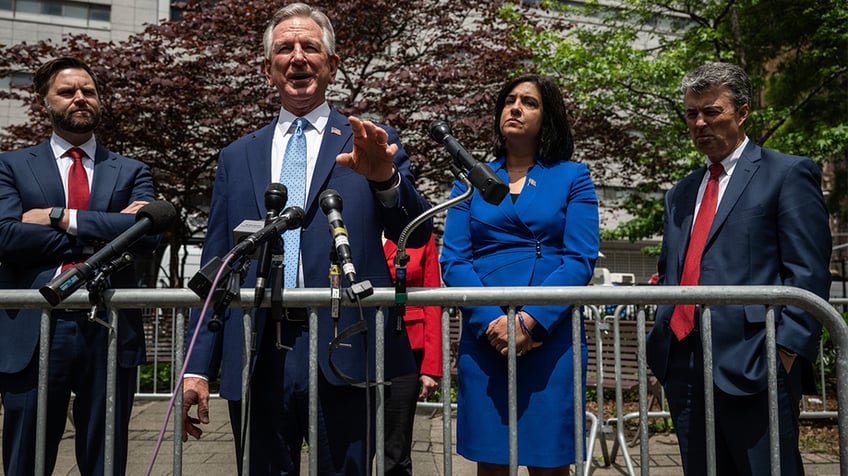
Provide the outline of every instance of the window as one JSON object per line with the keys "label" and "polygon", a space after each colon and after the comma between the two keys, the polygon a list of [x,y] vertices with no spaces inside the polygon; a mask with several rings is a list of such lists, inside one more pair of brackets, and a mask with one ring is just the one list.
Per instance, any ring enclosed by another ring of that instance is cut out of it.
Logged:
{"label": "window", "polygon": [[19,14],[33,14],[72,18],[85,20],[89,22],[109,22],[111,15],[111,8],[109,5],[93,4],[83,2],[63,0],[0,0],[0,10],[9,10]]}

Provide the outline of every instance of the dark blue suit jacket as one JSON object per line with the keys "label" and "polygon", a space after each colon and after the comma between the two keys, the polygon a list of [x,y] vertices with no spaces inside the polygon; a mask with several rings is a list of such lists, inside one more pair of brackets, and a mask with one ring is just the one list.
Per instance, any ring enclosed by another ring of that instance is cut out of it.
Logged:
{"label": "dark blue suit jacket", "polygon": [[[37,289],[48,282],[63,262],[85,259],[85,248],[96,249],[121,234],[135,223],[135,215],[118,213],[135,200],[150,201],[154,199],[151,172],[145,164],[116,154],[98,145],[94,159],[94,181],[91,188],[89,209],[77,213],[78,236],[73,236],[52,227],[21,222],[22,212],[32,209],[66,205],[64,188],[50,144],[46,141],[36,146],[0,155],[0,289]],[[0,311],[0,373],[14,373],[20,371],[30,362],[36,352],[40,326],[40,309]],[[119,364],[125,368],[145,361],[144,339],[140,310],[123,311],[119,322]],[[133,266],[112,274],[110,282],[113,288],[137,287]],[[146,236],[130,248],[130,252],[151,252],[158,242],[158,236]]]}
{"label": "dark blue suit jacket", "polygon": [[[703,252],[700,285],[786,285],[806,289],[825,299],[829,297],[831,240],[827,215],[820,186],[821,173],[817,165],[807,158],[783,154],[748,143],[736,165],[718,209]],[[750,395],[767,389],[767,373],[765,349],[765,307],[760,305],[712,306],[714,383],[723,391],[735,395]],[[663,242],[659,263],[660,284],[679,285],[692,224],[698,187],[707,169],[701,168],[680,181],[666,194]],[[779,346],[802,357],[796,360],[808,375],[815,360],[821,333],[821,323],[796,307],[781,306],[776,309],[776,341]],[[648,338],[647,356],[649,365],[660,380],[664,381],[668,363],[669,346],[674,336],[669,327],[673,306],[658,306],[655,325]]]}
{"label": "dark blue suit jacket", "polygon": [[[387,208],[378,202],[366,179],[352,170],[335,164],[337,154],[352,151],[353,141],[349,120],[335,110],[331,110],[306,202],[304,221],[300,230],[302,263],[306,288],[328,288],[329,257],[331,242],[327,218],[319,206],[318,197],[323,190],[335,188],[343,199],[343,213],[358,279],[370,281],[374,287],[391,287],[393,283],[383,253],[381,233],[396,241],[404,226],[428,207],[415,188],[408,157],[400,145],[397,133],[388,127],[389,141],[400,146],[394,162],[402,177],[397,207]],[[221,151],[214,185],[207,232],[201,260],[204,265],[213,257],[224,257],[233,246],[233,229],[246,219],[257,220],[265,217],[264,192],[270,182],[271,170],[271,146],[277,119],[272,123],[235,141]],[[242,337],[242,321],[240,317],[225,320],[223,330],[212,334],[202,325],[186,372],[216,377],[221,368],[221,396],[230,400],[241,399]],[[416,371],[406,335],[394,333],[395,320],[392,316],[386,319],[386,378]],[[352,347],[337,350],[332,360],[345,374],[360,379],[364,376],[365,347],[358,337],[349,341]],[[333,339],[333,327],[327,307],[319,311],[319,364],[324,377],[333,384],[344,384],[329,368],[328,345]],[[407,244],[412,247],[425,245],[433,226],[429,222],[417,229]],[[360,319],[357,308],[343,308],[339,324],[340,332]],[[267,313],[257,312],[253,324],[257,345],[261,344]],[[371,350],[369,360],[374,361],[374,309],[365,309]],[[255,260],[243,286],[252,288],[255,283]],[[194,332],[198,313],[194,313],[189,326],[188,343]],[[372,364],[370,374],[373,381],[374,372]]]}

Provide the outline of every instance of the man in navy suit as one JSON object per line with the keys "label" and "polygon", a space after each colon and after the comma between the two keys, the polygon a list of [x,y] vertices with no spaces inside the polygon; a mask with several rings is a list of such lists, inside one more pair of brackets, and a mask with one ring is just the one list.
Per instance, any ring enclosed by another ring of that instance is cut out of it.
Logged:
{"label": "man in navy suit", "polygon": [[[335,77],[339,63],[332,26],[327,16],[305,4],[295,2],[276,11],[264,35],[265,75],[269,85],[278,89],[282,106],[278,116],[267,126],[233,142],[221,151],[215,180],[202,261],[225,256],[234,245],[233,230],[244,220],[265,217],[264,190],[291,168],[284,152],[298,128],[291,126],[305,117],[306,165],[305,217],[301,229],[284,233],[285,241],[300,233],[299,287],[328,289],[331,243],[327,219],[319,208],[318,197],[324,189],[336,189],[344,201],[343,213],[358,279],[370,281],[375,288],[393,285],[383,254],[381,232],[396,241],[404,227],[429,206],[416,191],[406,155],[393,129],[341,115],[330,107],[325,98],[326,89]],[[368,343],[356,335],[329,356],[334,329],[328,309],[320,309],[318,319],[319,374],[318,391],[318,440],[317,455],[320,474],[370,474],[368,463],[373,456],[374,435],[366,431],[374,421],[373,393],[347,383],[332,367],[362,383],[367,374],[374,383],[374,337],[377,332],[385,333],[385,379],[416,371],[406,334],[395,332],[395,317],[388,316],[385,329],[375,329],[374,309],[364,309]],[[254,314],[255,352],[250,391],[250,474],[298,474],[303,441],[308,433],[308,333],[305,310],[286,308],[279,330],[264,310]],[[202,432],[196,422],[208,423],[208,380],[221,375],[220,394],[228,401],[240,464],[241,380],[243,336],[241,318],[225,319],[221,333],[212,333],[202,324],[184,379],[184,417],[186,433],[198,438]],[[361,321],[359,309],[343,308],[337,329],[341,331]],[[431,223],[427,223],[410,236],[409,247],[424,246],[432,229]],[[255,261],[244,284],[250,288],[255,284]],[[191,340],[199,315],[194,314],[189,327]],[[188,412],[194,404],[198,405],[197,418],[188,418]],[[287,205],[294,205],[291,189]]]}
{"label": "man in navy suit", "polygon": [[[685,76],[682,82],[686,121],[694,143],[714,171],[712,178],[705,165],[679,182],[666,194],[664,233],[658,269],[661,285],[786,285],[806,289],[827,300],[829,294],[831,241],[828,220],[820,186],[822,172],[810,158],[787,155],[758,146],[746,136],[752,90],[748,75],[738,66],[725,63],[707,63]],[[759,305],[711,305],[717,475],[770,474],[765,333],[765,306]],[[684,469],[688,476],[706,473],[703,361],[698,307],[689,307],[692,322],[685,326],[686,306],[658,306],[656,322],[648,338],[647,361],[664,386],[678,436]],[[799,405],[802,392],[815,392],[812,369],[821,333],[821,324],[809,314],[790,306],[776,307],[779,422],[781,468],[783,474],[804,474],[798,447]],[[714,217],[698,240],[699,208],[714,208]],[[711,199],[710,187],[716,192]]]}
{"label": "man in navy suit", "polygon": [[[135,212],[154,198],[151,172],[145,164],[113,153],[96,142],[93,132],[102,117],[97,79],[87,65],[77,59],[64,57],[46,62],[35,74],[33,79],[37,102],[46,109],[54,131],[48,140],[31,148],[0,154],[0,289],[37,289],[52,279],[64,265],[81,261],[135,224]],[[73,406],[77,463],[81,474],[98,475],[104,471],[106,369],[108,328],[88,319],[87,311],[56,309],[52,313],[48,387],[46,471],[52,473],[64,428],[71,391],[75,394]],[[40,309],[0,310],[0,390],[4,407],[3,440],[3,462],[6,475],[34,474],[35,442]],[[114,472],[123,475],[126,466],[127,432],[134,393],[136,367],[144,361],[145,349],[140,310],[123,310],[118,320],[119,331],[116,406]],[[69,194],[69,182],[73,183],[74,154],[81,158],[82,183],[74,191],[88,196],[88,205],[75,205]],[[126,288],[137,286],[133,267],[112,273],[109,287]],[[129,251],[150,253],[157,244],[158,237],[145,237],[138,241]]]}

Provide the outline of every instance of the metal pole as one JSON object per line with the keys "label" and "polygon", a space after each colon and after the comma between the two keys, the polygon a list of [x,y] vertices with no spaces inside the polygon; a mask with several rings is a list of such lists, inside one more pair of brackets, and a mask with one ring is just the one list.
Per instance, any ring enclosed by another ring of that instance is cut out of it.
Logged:
{"label": "metal pole", "polygon": [[[182,438],[183,424],[182,415],[182,411],[184,400],[182,389],[182,381],[176,383],[175,388],[177,394],[174,405],[174,437],[173,474],[176,476],[181,476],[183,447]],[[174,368],[178,369],[182,369],[184,363],[185,349],[185,314],[189,311],[184,308],[174,308],[175,319],[173,332],[175,336]]]}
{"label": "metal pole", "polygon": [[585,401],[585,392],[582,367],[582,336],[583,332],[582,325],[582,314],[579,306],[574,305],[571,313],[572,329],[573,379],[574,431],[575,474],[580,475],[584,473],[584,444],[585,432],[584,428],[585,418],[584,399]]}
{"label": "metal pole", "polygon": [[766,351],[768,394],[769,433],[771,473],[772,476],[778,476],[781,474],[780,467],[780,450],[779,427],[778,401],[777,394],[777,369],[778,361],[777,356],[775,322],[775,311],[774,306],[767,306],[765,326],[766,334]]}
{"label": "metal pole", "polygon": [[451,391],[450,330],[450,312],[448,306],[443,307],[441,324],[442,338],[442,376],[441,380],[442,402],[443,440],[443,459],[444,475],[452,475],[452,422]]}
{"label": "metal pole", "polygon": [[704,401],[706,440],[707,464],[707,474],[710,476],[717,476],[715,438],[716,438],[715,425],[714,386],[712,346],[711,319],[711,308],[707,305],[702,305],[701,324],[702,344],[704,393],[705,397]]}
{"label": "metal pole", "polygon": [[40,326],[39,351],[38,388],[37,399],[36,438],[36,448],[35,475],[45,476],[46,472],[46,439],[47,415],[48,378],[50,347],[50,338],[51,312],[49,308],[44,308],[41,315]]}
{"label": "metal pole", "polygon": [[516,355],[515,340],[516,336],[515,331],[515,306],[510,306],[507,313],[508,349],[507,361],[508,365],[508,422],[509,428],[508,432],[509,448],[509,472],[510,476],[516,476],[518,467],[518,449],[517,408]]}
{"label": "metal pole", "polygon": [[317,429],[318,423],[318,317],[316,309],[309,308],[309,333],[308,340],[309,344],[308,349],[309,356],[308,381],[309,394],[308,415],[308,441],[309,447],[308,456],[309,476],[318,475],[318,457],[317,453],[318,443],[318,433]]}
{"label": "metal pole", "polygon": [[118,310],[111,305],[108,309],[108,322],[110,327],[108,331],[107,358],[106,364],[105,421],[104,468],[104,476],[112,476],[114,472],[115,430],[116,421],[115,416],[117,381],[117,346],[118,324]]}

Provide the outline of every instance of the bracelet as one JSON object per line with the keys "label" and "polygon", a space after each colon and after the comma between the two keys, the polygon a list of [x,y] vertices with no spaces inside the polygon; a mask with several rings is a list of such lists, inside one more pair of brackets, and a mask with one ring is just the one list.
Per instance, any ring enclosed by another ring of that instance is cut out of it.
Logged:
{"label": "bracelet", "polygon": [[518,318],[520,326],[525,335],[530,338],[530,339],[535,341],[535,339],[533,339],[533,334],[529,328],[527,326],[522,315],[521,311],[519,311],[516,315]]}
{"label": "bracelet", "polygon": [[537,324],[532,330],[528,328],[523,318],[522,310],[515,314],[517,315],[521,327],[523,332],[535,342],[542,342],[547,336],[547,332],[541,325]]}
{"label": "bracelet", "polygon": [[400,178],[398,170],[395,168],[393,168],[393,174],[388,180],[384,181],[377,182],[368,180],[370,187],[377,191],[385,191],[390,189],[396,186],[399,182]]}

